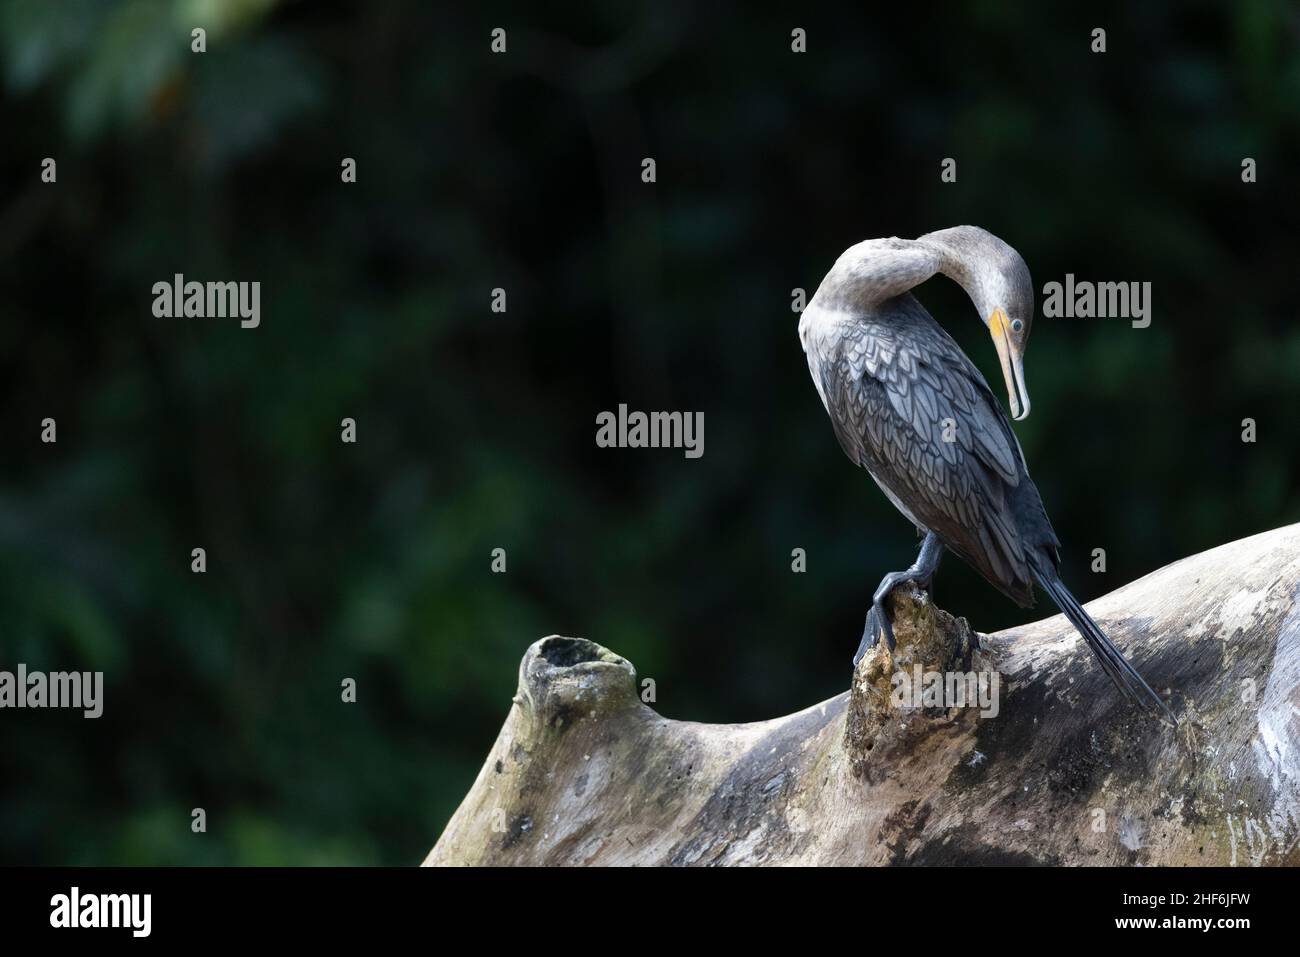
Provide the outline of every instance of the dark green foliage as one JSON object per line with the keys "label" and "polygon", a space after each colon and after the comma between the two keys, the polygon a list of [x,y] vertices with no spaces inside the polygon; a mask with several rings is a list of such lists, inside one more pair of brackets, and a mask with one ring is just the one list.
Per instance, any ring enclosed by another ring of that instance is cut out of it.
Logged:
{"label": "dark green foliage", "polygon": [[[791,712],[846,688],[870,593],[882,575],[913,560],[913,530],[838,449],[799,350],[790,289],[813,290],[839,251],[860,239],[976,222],[1017,246],[1041,285],[1065,277],[1153,282],[1153,324],[1039,318],[1026,362],[1034,414],[1016,429],[1065,549],[1064,578],[1083,601],[1186,554],[1300,518],[1300,329],[1295,308],[1300,60],[1285,3],[1128,5],[1103,15],[982,3],[894,11],[599,4],[548,14],[526,2],[461,13],[424,3],[13,2],[1,8],[0,310],[0,667],[104,669],[105,717],[93,722],[67,712],[0,712],[0,861],[43,863],[413,863],[421,858],[473,778],[507,710],[524,647],[549,632],[589,637],[623,654],[657,682],[658,708],[669,717],[738,721]],[[704,411],[706,455],[595,448],[595,415],[618,406]],[[174,275],[262,282],[262,324],[153,318],[150,287]],[[938,577],[939,602],[986,632],[1031,618],[951,559]],[[996,357],[962,292],[938,279],[920,296],[994,382]],[[488,52],[493,26],[509,29],[509,54]],[[42,157],[58,158],[58,186],[39,183]],[[1106,26],[1109,53],[1089,53],[1089,30]],[[190,53],[190,27],[208,28],[208,53]],[[790,53],[791,27],[808,29],[809,54]],[[358,184],[339,183],[342,157],[358,159]],[[208,834],[189,833],[191,808],[208,810]],[[1240,182],[1241,157],[1258,159],[1259,183]],[[58,445],[39,442],[43,417],[58,419]],[[358,420],[357,445],[338,441],[343,416]],[[208,549],[207,575],[189,573],[194,546]],[[488,572],[494,547],[508,549],[508,574]],[[358,704],[339,702],[342,678],[358,679]],[[658,184],[640,182],[642,157],[657,158]],[[489,312],[492,288],[508,289],[508,313]],[[939,182],[944,156],[958,159],[958,183]],[[792,548],[808,549],[808,573],[790,573]],[[1095,547],[1107,549],[1108,573],[1088,571]],[[1258,443],[1239,440],[1245,416],[1258,420]],[[191,23],[193,8],[220,11],[220,21]]]}

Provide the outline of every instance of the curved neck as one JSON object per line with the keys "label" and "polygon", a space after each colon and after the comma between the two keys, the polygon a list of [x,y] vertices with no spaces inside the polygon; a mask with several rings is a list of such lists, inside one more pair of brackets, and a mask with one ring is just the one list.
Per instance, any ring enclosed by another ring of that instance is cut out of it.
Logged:
{"label": "curved neck", "polygon": [[989,235],[983,231],[959,226],[924,234],[916,241],[933,250],[938,257],[938,272],[957,283],[966,292],[982,320],[986,320],[998,303],[993,302],[992,291],[995,287],[994,267],[984,237]]}

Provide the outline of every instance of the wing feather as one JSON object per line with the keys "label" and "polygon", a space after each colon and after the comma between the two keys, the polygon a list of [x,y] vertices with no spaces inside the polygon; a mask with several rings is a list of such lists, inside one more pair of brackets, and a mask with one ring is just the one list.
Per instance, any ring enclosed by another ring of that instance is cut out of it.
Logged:
{"label": "wing feather", "polygon": [[837,438],[850,460],[867,469],[895,503],[1016,601],[1032,602],[1032,575],[1011,501],[1024,475],[1019,448],[1001,409],[978,370],[953,341],[909,294],[890,300],[874,315],[846,317],[827,340],[836,344],[832,353],[819,355],[816,369]]}

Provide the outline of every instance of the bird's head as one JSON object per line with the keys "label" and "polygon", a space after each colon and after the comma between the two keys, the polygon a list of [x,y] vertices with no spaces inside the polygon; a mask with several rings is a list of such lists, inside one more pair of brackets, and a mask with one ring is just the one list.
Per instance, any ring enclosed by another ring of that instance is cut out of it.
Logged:
{"label": "bird's head", "polygon": [[990,282],[991,293],[981,305],[982,318],[993,340],[999,359],[1006,386],[1012,418],[1018,421],[1028,417],[1030,410],[1030,401],[1024,379],[1023,358],[1031,330],[1034,313],[1034,300],[1032,283],[1027,266],[1015,251],[1008,246],[1013,261],[1006,261],[1006,269]]}
{"label": "bird's head", "polygon": [[1034,316],[1034,289],[1028,267],[1014,248],[988,231],[974,226],[959,226],[924,235],[920,240],[938,250],[941,258],[940,270],[961,284],[970,297],[993,340],[1006,384],[1012,419],[1021,420],[1029,415],[1030,403],[1024,377],[1023,358]]}

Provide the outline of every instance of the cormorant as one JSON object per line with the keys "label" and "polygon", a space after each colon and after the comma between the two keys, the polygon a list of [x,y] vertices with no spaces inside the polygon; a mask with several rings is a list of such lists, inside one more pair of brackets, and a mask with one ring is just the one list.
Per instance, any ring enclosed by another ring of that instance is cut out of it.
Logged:
{"label": "cormorant", "polygon": [[995,587],[1022,607],[1033,606],[1033,585],[1043,588],[1092,648],[1101,667],[1126,697],[1171,722],[1172,713],[1065,587],[1059,576],[1059,544],[1009,421],[979,370],[910,292],[938,272],[964,288],[991,335],[999,357],[1013,418],[1024,419],[1030,408],[1021,362],[1033,320],[1034,291],[1028,268],[1014,248],[980,227],[958,226],[906,240],[895,237],[858,242],[840,256],[801,315],[799,332],[815,385],[845,454],[868,472],[889,499],[924,535],[919,557],[908,570],[887,574],[874,594],[854,665],[882,634],[893,649],[893,627],[883,602],[895,586],[910,579],[929,589],[944,546],[968,562]]}

